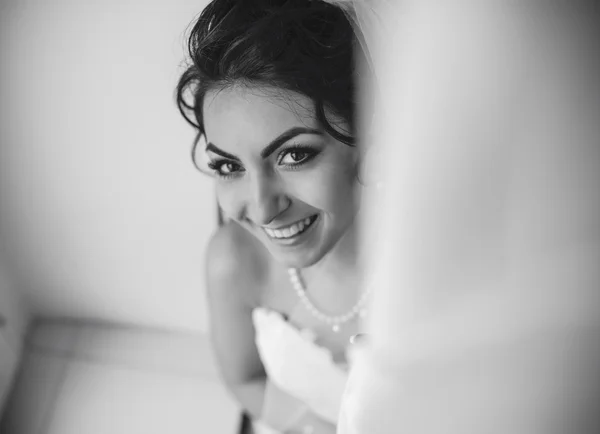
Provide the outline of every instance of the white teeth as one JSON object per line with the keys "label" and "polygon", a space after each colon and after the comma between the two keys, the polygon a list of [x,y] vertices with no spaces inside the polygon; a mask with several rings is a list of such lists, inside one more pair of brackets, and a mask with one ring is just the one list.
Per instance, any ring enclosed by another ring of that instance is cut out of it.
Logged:
{"label": "white teeth", "polygon": [[280,239],[283,238],[289,238],[294,236],[303,231],[307,225],[311,224],[311,218],[307,218],[302,221],[289,226],[289,227],[282,229],[274,229],[264,228],[265,232],[272,238]]}

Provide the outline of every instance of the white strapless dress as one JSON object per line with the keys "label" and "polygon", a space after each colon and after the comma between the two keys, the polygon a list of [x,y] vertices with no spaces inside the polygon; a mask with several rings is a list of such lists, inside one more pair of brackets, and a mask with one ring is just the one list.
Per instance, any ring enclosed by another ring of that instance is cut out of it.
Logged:
{"label": "white strapless dress", "polygon": [[[258,351],[270,382],[284,392],[301,401],[311,410],[324,419],[336,424],[338,419],[341,401],[348,375],[345,369],[334,362],[332,353],[327,349],[316,344],[310,331],[298,329],[288,322],[277,312],[262,308],[255,308],[253,312],[253,321],[256,333],[256,343]],[[259,422],[255,422],[255,432],[262,434],[279,432]],[[265,406],[277,405],[276,400],[269,401],[266,396]]]}

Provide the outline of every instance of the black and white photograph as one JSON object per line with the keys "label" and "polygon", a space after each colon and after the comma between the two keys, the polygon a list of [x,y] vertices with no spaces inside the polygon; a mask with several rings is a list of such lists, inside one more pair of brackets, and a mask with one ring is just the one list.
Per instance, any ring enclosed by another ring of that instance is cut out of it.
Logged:
{"label": "black and white photograph", "polygon": [[600,434],[600,3],[580,1],[424,0],[0,0],[0,434]]}

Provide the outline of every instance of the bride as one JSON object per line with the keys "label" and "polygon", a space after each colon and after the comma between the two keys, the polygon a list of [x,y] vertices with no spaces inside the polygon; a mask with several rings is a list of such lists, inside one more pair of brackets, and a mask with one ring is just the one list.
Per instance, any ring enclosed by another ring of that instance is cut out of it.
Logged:
{"label": "bride", "polygon": [[255,432],[334,433],[346,377],[347,351],[350,337],[358,333],[368,294],[362,292],[357,244],[357,221],[361,198],[360,170],[363,152],[357,141],[358,77],[364,73],[360,43],[347,13],[339,5],[317,0],[214,0],[205,8],[193,26],[189,38],[189,66],[181,76],[177,89],[177,101],[183,117],[197,129],[198,138],[194,147],[195,165],[215,177],[218,202],[227,220],[212,237],[207,250],[207,288],[211,319],[211,338],[224,381],[246,413],[251,416]]}

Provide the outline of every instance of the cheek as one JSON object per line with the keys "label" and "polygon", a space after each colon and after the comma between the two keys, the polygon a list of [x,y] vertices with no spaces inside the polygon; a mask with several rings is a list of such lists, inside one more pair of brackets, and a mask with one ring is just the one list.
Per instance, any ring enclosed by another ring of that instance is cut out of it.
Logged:
{"label": "cheek", "polygon": [[347,165],[331,164],[327,165],[323,165],[307,174],[304,180],[303,185],[298,188],[298,198],[312,206],[320,209],[330,214],[340,214],[347,215],[353,210],[356,187],[356,172],[350,163]]}

